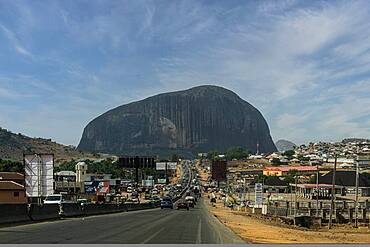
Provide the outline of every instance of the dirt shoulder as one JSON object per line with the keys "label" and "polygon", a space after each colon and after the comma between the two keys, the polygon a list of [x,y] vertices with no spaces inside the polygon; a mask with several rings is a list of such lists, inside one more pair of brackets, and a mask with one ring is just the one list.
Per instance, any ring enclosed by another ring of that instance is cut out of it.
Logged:
{"label": "dirt shoulder", "polygon": [[178,165],[176,169],[175,175],[171,180],[170,184],[175,185],[176,185],[179,178],[182,177],[182,173],[183,173],[182,169],[182,165]]}
{"label": "dirt shoulder", "polygon": [[356,229],[349,225],[337,226],[332,229],[325,229],[313,230],[290,226],[276,220],[270,220],[263,217],[251,213],[238,211],[232,211],[228,208],[224,207],[220,200],[216,205],[216,207],[212,207],[207,199],[206,204],[211,213],[223,223],[247,242],[272,244],[295,244],[300,243],[304,244],[343,243],[370,243],[370,229],[363,227]]}

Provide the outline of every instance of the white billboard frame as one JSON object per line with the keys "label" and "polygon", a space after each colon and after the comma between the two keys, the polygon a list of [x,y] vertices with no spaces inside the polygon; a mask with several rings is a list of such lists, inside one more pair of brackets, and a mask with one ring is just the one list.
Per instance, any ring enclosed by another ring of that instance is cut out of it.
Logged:
{"label": "white billboard frame", "polygon": [[255,186],[255,205],[253,205],[257,208],[261,208],[263,204],[263,184],[261,183],[256,183]]}
{"label": "white billboard frame", "polygon": [[156,165],[156,170],[164,170],[162,171],[166,170],[166,163],[167,163],[167,170],[176,170],[177,168],[177,164],[178,166],[177,162],[161,162],[157,162]]}
{"label": "white billboard frame", "polygon": [[23,158],[25,170],[25,183],[26,193],[27,197],[34,198],[41,198],[54,193],[54,165],[55,163],[54,158],[54,154],[24,154]]}

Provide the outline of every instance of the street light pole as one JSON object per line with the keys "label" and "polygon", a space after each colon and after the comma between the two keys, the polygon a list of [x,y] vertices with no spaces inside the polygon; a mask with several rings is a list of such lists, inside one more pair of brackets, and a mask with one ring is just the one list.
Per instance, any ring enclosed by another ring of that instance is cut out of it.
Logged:
{"label": "street light pole", "polygon": [[358,196],[359,184],[359,160],[358,162],[359,146],[357,149],[357,153],[356,170],[356,183],[355,200],[355,228],[358,228],[358,208],[359,200]]}
{"label": "street light pole", "polygon": [[319,168],[317,164],[317,170],[316,185],[316,217],[320,216],[319,215],[319,210],[318,212],[319,204]]}
{"label": "street light pole", "polygon": [[294,215],[296,218],[297,212],[297,187],[298,189],[297,184],[297,174],[295,177],[295,198],[294,202],[295,200],[294,205],[295,203],[294,208]]}
{"label": "street light pole", "polygon": [[329,223],[328,228],[331,229],[332,225],[332,220],[334,208],[335,198],[335,181],[337,160],[337,154],[335,154],[334,169],[333,168],[332,184],[331,199],[331,203],[329,219]]}

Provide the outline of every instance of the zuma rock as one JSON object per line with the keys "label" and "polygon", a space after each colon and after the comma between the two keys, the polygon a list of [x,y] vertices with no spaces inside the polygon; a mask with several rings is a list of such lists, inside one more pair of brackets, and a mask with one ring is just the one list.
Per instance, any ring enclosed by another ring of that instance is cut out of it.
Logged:
{"label": "zuma rock", "polygon": [[139,101],[120,106],[105,113],[90,122],[85,128],[78,148],[82,150],[123,155],[151,155],[177,153],[188,157],[200,152],[206,152],[210,150],[224,151],[231,147],[239,146],[247,149],[254,153],[258,147],[260,153],[273,152],[276,148],[271,138],[269,128],[263,116],[257,109],[233,92],[224,88],[216,86],[199,86],[186,90],[161,94]]}

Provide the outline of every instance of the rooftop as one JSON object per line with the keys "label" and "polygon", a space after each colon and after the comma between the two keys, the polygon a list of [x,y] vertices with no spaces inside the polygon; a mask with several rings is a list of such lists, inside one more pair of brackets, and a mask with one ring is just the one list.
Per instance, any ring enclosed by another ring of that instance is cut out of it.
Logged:
{"label": "rooftop", "polygon": [[292,170],[303,171],[317,171],[317,167],[315,166],[281,166],[279,167],[267,167],[263,170],[268,171],[278,171],[287,172]]}
{"label": "rooftop", "polygon": [[13,181],[0,181],[0,190],[24,190],[24,186],[17,183]]}
{"label": "rooftop", "polygon": [[3,180],[22,180],[24,179],[24,175],[20,173],[16,172],[0,172],[0,181]]}

